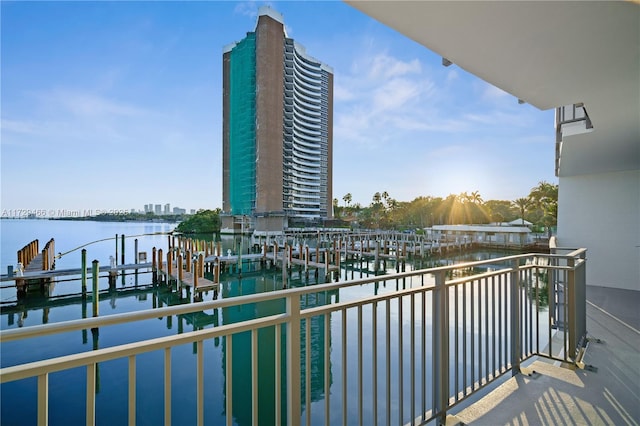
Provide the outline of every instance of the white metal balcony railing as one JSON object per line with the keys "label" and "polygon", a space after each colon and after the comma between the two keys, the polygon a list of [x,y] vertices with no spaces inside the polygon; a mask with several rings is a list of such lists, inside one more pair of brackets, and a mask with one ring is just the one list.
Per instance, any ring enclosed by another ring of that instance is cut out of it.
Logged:
{"label": "white metal balcony railing", "polygon": [[[274,393],[274,424],[423,424],[432,420],[444,421],[447,410],[507,372],[519,372],[521,362],[535,355],[577,364],[586,335],[585,249],[577,249],[565,255],[528,254],[335,283],[331,283],[143,311],[1,331],[1,342],[128,323],[132,326],[143,320],[220,308],[284,300],[285,309],[277,314],[189,332],[2,368],[0,374],[2,383],[37,377],[37,418],[40,425],[48,424],[50,374],[80,367],[86,368],[86,424],[94,424],[96,413],[96,373],[99,363],[120,359],[127,374],[129,425],[136,422],[136,356],[153,351],[162,351],[164,359],[162,396],[165,424],[171,424],[173,397],[182,390],[172,380],[172,349],[179,345],[192,344],[194,348],[197,424],[204,425],[205,411],[214,409],[206,404],[204,356],[210,339],[222,339],[226,346],[225,412],[227,425],[233,425],[233,336],[248,332],[250,336],[251,382],[249,394],[252,424],[259,424],[258,394],[262,392]],[[273,388],[265,388],[258,382],[258,359],[265,354],[258,345],[258,333],[264,329],[274,330]],[[305,299],[354,287],[374,286],[375,291],[357,292],[365,296],[321,305],[304,308]],[[322,348],[316,351],[312,367],[312,326],[321,333]],[[489,265],[509,265],[470,276],[462,276],[473,269]],[[322,390],[323,398],[312,405],[311,385]],[[395,290],[377,291],[389,283],[395,283]],[[331,356],[340,367],[338,371],[331,371]],[[312,368],[323,373],[313,375]]]}

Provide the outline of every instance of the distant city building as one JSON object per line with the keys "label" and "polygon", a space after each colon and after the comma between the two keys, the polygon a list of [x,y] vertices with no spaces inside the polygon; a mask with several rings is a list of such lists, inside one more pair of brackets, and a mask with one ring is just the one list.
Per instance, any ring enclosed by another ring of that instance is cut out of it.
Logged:
{"label": "distant city building", "polygon": [[225,47],[223,56],[223,229],[238,231],[249,220],[256,231],[279,231],[294,223],[317,224],[332,217],[332,143],[333,111],[333,69],[308,55],[302,46],[287,36],[281,15],[269,7],[261,7],[259,13],[256,28],[242,40]]}
{"label": "distant city building", "polygon": [[[170,202],[163,205],[159,204],[144,204],[144,212],[147,213],[151,212],[157,215],[185,214],[188,213],[186,209],[178,207],[171,208]],[[196,210],[191,208],[191,214],[195,214]],[[133,208],[131,212],[134,212]]]}
{"label": "distant city building", "polygon": [[195,209],[190,209],[190,214],[193,215],[197,212],[196,211]]}

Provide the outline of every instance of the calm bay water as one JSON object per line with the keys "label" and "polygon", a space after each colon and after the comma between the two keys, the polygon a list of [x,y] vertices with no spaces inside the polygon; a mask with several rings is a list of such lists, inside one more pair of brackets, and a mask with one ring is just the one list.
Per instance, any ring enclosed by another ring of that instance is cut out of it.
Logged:
{"label": "calm bay water", "polygon": [[[283,312],[285,303],[281,300],[149,320],[135,325],[112,326],[16,342],[5,342],[0,349],[2,367],[195,330]],[[70,251],[87,243],[121,234],[137,236],[139,249],[150,254],[153,247],[166,249],[168,236],[157,234],[171,231],[175,224],[157,223],[113,223],[81,221],[1,220],[2,273],[6,273],[7,265],[16,263],[16,251],[35,238],[40,240],[41,247],[53,236],[56,241],[56,253],[66,253],[56,263],[56,269],[80,267],[80,250]],[[224,367],[227,354],[225,338],[204,342],[206,424],[223,424],[229,414],[237,425],[251,425],[251,337],[247,332],[233,337],[233,413],[226,413],[225,383],[229,376]],[[19,302],[12,287],[1,289],[0,328],[5,329],[83,318],[91,315],[91,301],[83,300],[79,294],[79,280],[59,280],[47,295],[35,291]],[[344,349],[338,336],[344,319],[337,313],[329,318],[330,330],[325,330],[324,316],[313,318],[310,323],[311,385],[311,409],[313,424],[323,423],[325,335],[330,335],[331,401],[340,401],[342,393],[342,352],[353,353],[357,350],[355,339],[350,339]],[[151,273],[140,273],[118,277],[116,287],[110,289],[106,278],[100,280],[100,316],[191,302],[189,298],[165,286],[151,286]],[[137,356],[137,382],[138,424],[156,425],[163,423],[163,355],[161,351]],[[99,364],[99,388],[96,395],[98,424],[113,425],[127,423],[127,376],[126,359]],[[79,369],[50,375],[49,424],[84,424],[84,396],[85,370]],[[174,424],[195,424],[196,379],[195,346],[185,345],[172,349],[172,381],[178,390],[172,393],[172,420]],[[0,421],[1,425],[36,424],[36,379],[3,384],[0,390],[1,408]],[[258,332],[260,355],[257,375],[261,391],[259,402],[260,423],[269,425],[274,423],[274,390],[275,331],[271,328]],[[222,284],[221,298],[282,289],[281,273],[275,270],[247,273],[242,278],[227,276]],[[419,279],[398,280],[390,278],[379,286],[365,285],[333,292],[313,294],[302,300],[303,306],[318,306],[337,300],[344,301],[422,284]],[[97,259],[106,266],[116,249],[115,239],[87,245],[87,260]],[[505,253],[480,252],[438,261],[449,263],[497,257]],[[340,274],[340,280],[367,277],[366,262],[363,268],[345,265]],[[398,307],[394,302],[387,313],[383,308],[377,312],[378,323],[383,324],[386,316],[397,317]],[[409,339],[405,338],[400,349],[398,335],[393,335],[390,340],[399,353],[410,353]],[[312,285],[317,283],[312,272],[308,281],[295,274],[289,285]],[[134,237],[126,239],[126,263],[133,263]],[[346,324],[349,337],[357,334],[354,318],[349,314]],[[371,307],[364,307],[363,313],[366,331],[372,316]],[[223,238],[223,250],[235,247],[234,237]],[[355,380],[347,382],[347,395],[355,395],[357,391]],[[435,266],[427,261],[415,265],[407,264],[407,269]],[[341,423],[341,413],[336,409],[329,423]],[[349,356],[346,368],[355,372],[354,357]],[[371,386],[371,374],[365,374],[365,389]],[[405,384],[409,382],[409,374],[420,375],[421,371],[405,372]],[[379,406],[384,406],[384,389],[380,389]],[[391,416],[396,419],[400,408],[393,405]],[[406,397],[404,411],[408,413],[411,402]],[[349,418],[356,413],[353,403],[349,408]],[[384,341],[379,339],[378,350],[382,355]],[[365,423],[370,425],[374,420],[366,413]],[[387,272],[395,272],[395,265],[390,262]],[[402,324],[402,331],[408,333],[410,324]],[[204,295],[207,301],[213,297],[211,292]]]}

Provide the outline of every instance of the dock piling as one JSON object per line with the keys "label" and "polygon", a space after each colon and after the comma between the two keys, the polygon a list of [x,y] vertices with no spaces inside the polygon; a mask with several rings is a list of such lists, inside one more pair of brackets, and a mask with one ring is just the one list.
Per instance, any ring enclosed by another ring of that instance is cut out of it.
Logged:
{"label": "dock piling", "polygon": [[92,265],[92,299],[93,317],[97,317],[99,313],[99,306],[98,308],[99,300],[98,284],[99,276],[99,260],[93,260]]}
{"label": "dock piling", "polygon": [[126,235],[122,234],[121,239],[121,263],[123,266],[126,262],[125,261],[125,236]]}
{"label": "dock piling", "polygon": [[83,298],[86,297],[87,287],[87,272],[86,267],[87,269],[86,258],[86,249],[82,249],[81,254],[81,267],[82,269],[81,274],[82,292]]}
{"label": "dock piling", "polygon": [[156,253],[156,249],[157,248],[153,247],[152,252],[152,280],[153,284],[156,284],[157,282],[157,272]]}
{"label": "dock piling", "polygon": [[158,257],[157,266],[159,271],[161,271],[164,269],[163,266],[163,251],[162,249],[158,249],[157,253]]}

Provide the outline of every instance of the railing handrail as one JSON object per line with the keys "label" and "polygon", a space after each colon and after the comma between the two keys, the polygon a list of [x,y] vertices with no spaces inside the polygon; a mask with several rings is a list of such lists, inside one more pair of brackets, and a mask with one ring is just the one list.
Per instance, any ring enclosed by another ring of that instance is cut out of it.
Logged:
{"label": "railing handrail", "polygon": [[261,328],[284,323],[290,316],[285,313],[225,325],[168,336],[144,340],[136,342],[83,352],[2,368],[0,378],[0,383],[13,381],[35,376],[112,360],[180,345],[212,338],[225,336],[254,329],[257,324]]}

